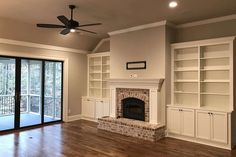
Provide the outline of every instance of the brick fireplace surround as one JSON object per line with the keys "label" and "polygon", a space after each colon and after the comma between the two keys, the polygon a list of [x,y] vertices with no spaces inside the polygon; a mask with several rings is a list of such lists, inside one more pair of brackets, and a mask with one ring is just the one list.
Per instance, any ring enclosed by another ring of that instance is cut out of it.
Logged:
{"label": "brick fireplace surround", "polygon": [[[110,105],[110,117],[105,117],[98,119],[98,124],[99,122],[98,128],[104,130],[117,133],[128,136],[131,136],[151,141],[156,141],[165,136],[165,125],[161,123],[158,114],[161,110],[160,99],[160,92],[162,84],[165,79],[110,79],[109,81],[111,90],[110,97],[111,102]],[[137,98],[145,102],[145,121],[134,120],[132,119],[122,118],[122,103],[121,100],[128,97]],[[120,116],[121,118],[116,118]]]}
{"label": "brick fireplace surround", "polygon": [[117,88],[116,91],[117,102],[116,103],[116,109],[117,117],[123,117],[122,102],[123,99],[130,97],[136,98],[141,100],[144,101],[145,105],[145,122],[149,122],[149,91],[148,89],[144,89],[128,88]]}

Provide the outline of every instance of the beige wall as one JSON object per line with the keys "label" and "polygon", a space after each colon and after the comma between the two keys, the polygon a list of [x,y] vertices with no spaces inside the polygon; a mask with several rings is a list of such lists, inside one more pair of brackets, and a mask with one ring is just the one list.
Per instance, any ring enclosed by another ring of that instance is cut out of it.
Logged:
{"label": "beige wall", "polygon": [[95,53],[96,53],[99,52],[97,53],[102,52],[109,52],[110,50],[110,40],[103,42],[101,46],[100,44],[100,46]]}
{"label": "beige wall", "polygon": [[31,42],[50,45],[65,47],[83,50],[90,51],[95,47],[100,40],[100,39],[96,38],[96,36],[80,35],[77,33],[72,33],[68,35],[64,36],[65,35],[60,35],[59,33],[61,29],[52,29],[38,28],[34,25],[17,21],[15,20],[0,18],[0,38],[4,38],[9,39],[22,41]]}
{"label": "beige wall", "polygon": [[69,100],[68,108],[71,112],[67,115],[73,116],[71,115],[77,115],[81,113],[81,97],[85,95],[86,95],[86,90],[87,70],[87,62],[86,55],[84,54],[70,53],[57,51],[41,49],[37,48],[33,48],[4,44],[0,44],[0,54],[3,55],[13,55],[17,54],[17,56],[22,56],[29,55],[51,57],[61,58],[61,57],[70,59],[69,60],[68,71],[68,80],[69,84],[68,91],[68,102]]}
{"label": "beige wall", "polygon": [[[163,84],[161,92],[161,114],[158,115],[164,124],[165,122],[165,105],[171,102],[170,95],[171,81],[170,83],[171,74],[170,70],[171,64],[170,60],[171,56],[171,52],[170,45],[174,40],[175,35],[173,29],[166,26],[160,26],[158,27],[152,28],[125,33],[124,34],[114,35],[110,37],[111,43],[111,78],[129,78],[131,74],[137,74],[139,78],[165,78],[164,84]],[[143,70],[126,70],[126,62],[130,61],[147,61],[147,69]]]}
{"label": "beige wall", "polygon": [[236,34],[236,20],[229,20],[231,21],[226,21],[215,23],[191,27],[178,29],[176,31],[176,42],[180,42],[191,41],[195,40],[208,39],[222,37],[231,36],[235,36]]}
{"label": "beige wall", "polygon": [[[160,26],[162,27],[157,27],[153,28],[130,32],[111,36],[111,78],[129,78],[131,73],[132,74],[136,73],[139,78],[164,78],[165,76],[165,26]],[[147,61],[147,69],[143,70],[126,70],[126,62],[131,62],[134,61]]]}

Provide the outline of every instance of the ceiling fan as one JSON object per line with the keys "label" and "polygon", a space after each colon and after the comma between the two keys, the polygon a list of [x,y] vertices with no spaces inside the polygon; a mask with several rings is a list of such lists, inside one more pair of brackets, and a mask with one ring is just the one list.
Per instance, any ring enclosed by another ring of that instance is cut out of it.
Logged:
{"label": "ceiling fan", "polygon": [[63,15],[61,15],[57,17],[59,21],[63,23],[65,25],[49,24],[37,24],[37,27],[48,28],[63,28],[63,29],[60,33],[60,34],[65,35],[71,32],[75,32],[77,30],[86,32],[94,34],[98,34],[96,32],[88,31],[90,30],[81,29],[81,27],[91,26],[100,25],[102,24],[100,23],[95,23],[80,25],[81,24],[77,21],[73,20],[73,10],[77,7],[74,5],[69,5],[69,7],[71,10],[71,16],[70,20],[66,17]]}

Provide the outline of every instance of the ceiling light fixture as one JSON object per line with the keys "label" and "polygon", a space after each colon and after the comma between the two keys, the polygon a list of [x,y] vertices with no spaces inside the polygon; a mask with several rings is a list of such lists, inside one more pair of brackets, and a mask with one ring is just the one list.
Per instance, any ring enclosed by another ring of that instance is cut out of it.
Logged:
{"label": "ceiling light fixture", "polygon": [[178,3],[175,1],[171,1],[170,3],[169,1],[169,6],[170,8],[174,8],[177,7]]}
{"label": "ceiling light fixture", "polygon": [[75,29],[70,29],[70,32],[74,33],[75,31]]}

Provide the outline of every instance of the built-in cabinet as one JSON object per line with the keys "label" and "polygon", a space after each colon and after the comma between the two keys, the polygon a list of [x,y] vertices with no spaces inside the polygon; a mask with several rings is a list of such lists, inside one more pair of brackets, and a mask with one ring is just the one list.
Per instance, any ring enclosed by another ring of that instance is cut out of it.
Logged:
{"label": "built-in cabinet", "polygon": [[[175,137],[187,138],[189,140],[212,145],[230,149],[235,143],[231,138],[233,131],[236,131],[231,122],[232,122],[231,115],[234,114],[234,103],[233,99],[234,95],[233,67],[234,37],[228,37],[224,38],[221,38],[206,40],[172,44],[171,61],[172,76],[171,77],[171,104],[168,105],[167,110],[167,125],[168,135]],[[187,131],[185,129],[184,123],[188,123]],[[186,122],[183,121],[187,118]]]}
{"label": "built-in cabinet", "polygon": [[88,82],[87,86],[88,86],[87,92],[87,96],[82,98],[82,116],[85,118],[94,119],[94,120],[101,117],[110,115],[109,114],[109,103],[110,89],[108,85],[108,80],[110,77],[110,52],[105,52],[103,53],[88,54],[87,56],[88,60]]}
{"label": "built-in cabinet", "polygon": [[82,100],[82,114],[83,118],[94,120],[98,118],[100,118],[104,116],[109,116],[109,112],[110,108],[109,103],[109,99],[101,99],[95,98],[83,97]]}
{"label": "built-in cabinet", "polygon": [[169,108],[167,109],[168,121],[168,131],[174,133],[187,136],[194,137],[195,132],[194,127],[195,129],[194,122],[194,110],[190,109],[176,108]]}
{"label": "built-in cabinet", "polygon": [[196,112],[196,137],[198,138],[210,140],[212,141],[226,143],[227,145],[228,132],[227,134],[228,122],[227,113],[218,112],[214,112],[198,110]]}

